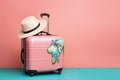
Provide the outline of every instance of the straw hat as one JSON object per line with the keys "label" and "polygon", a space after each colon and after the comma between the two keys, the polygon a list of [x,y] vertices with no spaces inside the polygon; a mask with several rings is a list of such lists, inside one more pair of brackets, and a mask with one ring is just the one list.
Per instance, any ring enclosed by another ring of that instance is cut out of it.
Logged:
{"label": "straw hat", "polygon": [[29,17],[24,18],[21,24],[22,28],[20,32],[18,33],[18,37],[21,38],[25,38],[36,34],[43,30],[46,26],[47,23],[44,19],[38,20],[33,16],[29,16]]}

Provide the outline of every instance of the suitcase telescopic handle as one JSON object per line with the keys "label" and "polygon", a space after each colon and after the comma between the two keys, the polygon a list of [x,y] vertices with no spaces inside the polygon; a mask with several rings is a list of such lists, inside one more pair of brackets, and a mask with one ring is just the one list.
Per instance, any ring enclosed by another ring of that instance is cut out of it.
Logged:
{"label": "suitcase telescopic handle", "polygon": [[47,13],[41,13],[40,15],[41,17],[46,16],[49,18],[51,16]]}
{"label": "suitcase telescopic handle", "polygon": [[21,59],[22,65],[24,62],[23,55],[24,51],[24,48],[22,48],[21,51]]}
{"label": "suitcase telescopic handle", "polygon": [[39,15],[43,18],[45,16],[47,16],[48,17],[47,22],[47,31],[49,34],[49,24],[50,18],[50,14],[46,13],[42,13]]}

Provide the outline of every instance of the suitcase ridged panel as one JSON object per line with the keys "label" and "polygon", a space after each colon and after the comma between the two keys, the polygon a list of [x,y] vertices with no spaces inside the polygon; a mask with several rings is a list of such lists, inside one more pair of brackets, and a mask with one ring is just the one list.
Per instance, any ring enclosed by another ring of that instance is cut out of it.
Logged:
{"label": "suitcase ridged panel", "polygon": [[28,37],[26,40],[26,70],[30,70],[45,71],[54,70],[60,68],[64,67],[63,66],[63,53],[60,54],[59,61],[58,61],[54,64],[52,64],[52,55],[47,52],[48,47],[52,44],[51,43],[52,40],[60,38],[61,37],[55,36],[30,36],[32,37]]}

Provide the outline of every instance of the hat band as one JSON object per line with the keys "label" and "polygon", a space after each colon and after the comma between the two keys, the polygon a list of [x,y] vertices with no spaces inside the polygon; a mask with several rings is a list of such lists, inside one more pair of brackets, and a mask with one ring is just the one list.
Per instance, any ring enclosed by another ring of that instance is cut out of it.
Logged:
{"label": "hat band", "polygon": [[23,31],[23,33],[29,33],[37,29],[40,25],[40,22],[36,27],[28,31]]}

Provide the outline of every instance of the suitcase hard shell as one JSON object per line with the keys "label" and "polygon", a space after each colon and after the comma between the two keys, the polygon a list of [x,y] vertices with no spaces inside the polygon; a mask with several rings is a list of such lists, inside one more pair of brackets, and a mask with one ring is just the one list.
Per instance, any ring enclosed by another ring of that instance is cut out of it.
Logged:
{"label": "suitcase hard shell", "polygon": [[26,73],[30,75],[33,75],[41,72],[52,71],[56,71],[59,75],[61,72],[63,67],[63,63],[64,47],[64,42],[62,38],[57,36],[49,35],[40,35],[42,36],[36,35],[38,36],[33,36],[22,39],[22,47],[23,49],[21,53],[21,58],[23,65],[23,69],[24,67],[25,73]]}

